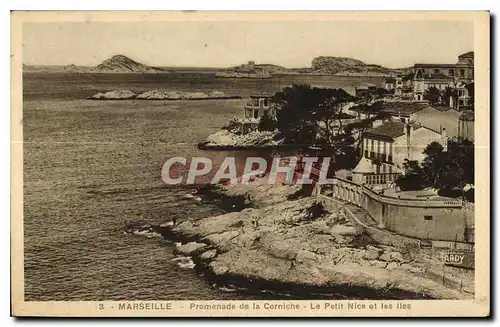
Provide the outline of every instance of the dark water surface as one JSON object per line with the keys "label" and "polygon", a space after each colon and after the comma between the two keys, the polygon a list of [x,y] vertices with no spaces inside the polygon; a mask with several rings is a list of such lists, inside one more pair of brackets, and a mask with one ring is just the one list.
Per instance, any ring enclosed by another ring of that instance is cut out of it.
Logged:
{"label": "dark water surface", "polygon": [[240,291],[230,292],[214,287],[192,271],[181,268],[172,260],[173,245],[154,235],[142,236],[125,234],[124,229],[128,224],[140,222],[160,224],[176,217],[180,220],[200,218],[223,212],[215,204],[207,201],[198,203],[183,197],[190,190],[167,187],[161,180],[160,170],[166,159],[172,156],[208,156],[220,162],[228,153],[200,151],[195,144],[227,123],[229,116],[242,115],[244,100],[172,101],[91,101],[84,98],[97,92],[118,89],[129,89],[136,92],[156,88],[187,91],[223,91],[229,94],[245,96],[255,91],[274,91],[293,83],[311,83],[318,85],[349,88],[359,83],[359,79],[340,78],[287,76],[265,80],[220,79],[208,74],[179,73],[167,75],[129,75],[25,74],[23,115],[24,137],[24,177],[25,297],[27,301],[46,300],[124,300],[251,299],[270,298],[267,294],[250,294]]}

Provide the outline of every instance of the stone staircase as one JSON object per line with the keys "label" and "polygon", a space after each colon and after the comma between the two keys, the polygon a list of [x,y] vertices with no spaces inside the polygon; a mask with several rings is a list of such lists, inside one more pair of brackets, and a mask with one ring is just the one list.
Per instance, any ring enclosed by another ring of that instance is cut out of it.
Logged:
{"label": "stone staircase", "polygon": [[349,203],[347,203],[343,206],[350,210],[353,215],[361,222],[366,225],[376,227],[379,223],[371,217],[365,210],[359,207]]}

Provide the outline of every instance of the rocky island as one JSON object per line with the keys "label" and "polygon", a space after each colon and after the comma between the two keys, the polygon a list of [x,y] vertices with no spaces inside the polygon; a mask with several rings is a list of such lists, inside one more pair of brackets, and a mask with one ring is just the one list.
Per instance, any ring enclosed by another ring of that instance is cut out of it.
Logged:
{"label": "rocky island", "polygon": [[224,92],[216,91],[212,91],[207,93],[203,92],[188,92],[180,91],[158,90],[152,90],[137,94],[129,90],[117,90],[106,92],[99,92],[87,98],[90,100],[126,100],[130,99],[143,100],[194,100],[239,99],[239,96],[233,96],[224,94]]}
{"label": "rocky island", "polygon": [[321,56],[313,59],[310,67],[304,68],[286,68],[281,66],[270,64],[256,64],[252,61],[242,65],[221,70],[216,73],[217,77],[240,78],[269,78],[278,75],[287,75],[291,74],[298,75],[324,75],[347,76],[366,76],[381,77],[408,73],[411,68],[402,68],[394,69],[372,64],[367,64],[360,60],[346,57],[325,56]]}
{"label": "rocky island", "polygon": [[227,197],[238,197],[247,204],[243,210],[197,220],[185,220],[175,225],[167,224],[155,228],[168,239],[177,242],[176,252],[181,257],[175,260],[187,260],[181,258],[192,257],[198,271],[216,283],[229,284],[252,289],[260,289],[302,297],[327,297],[331,298],[442,299],[473,298],[473,286],[464,284],[461,291],[447,287],[431,276],[438,275],[443,267],[414,248],[398,248],[376,243],[355,224],[351,222],[343,211],[328,212],[297,185],[266,185],[258,178],[248,185],[224,185],[217,190]]}
{"label": "rocky island", "polygon": [[199,143],[198,146],[201,149],[224,150],[247,149],[261,148],[278,146],[283,143],[283,138],[280,137],[278,132],[264,131],[255,130],[244,135],[234,133],[226,129],[222,129],[208,136],[206,140]]}
{"label": "rocky island", "polygon": [[40,66],[23,64],[23,72],[34,73],[98,73],[131,74],[159,74],[168,73],[168,71],[158,67],[149,66],[138,62],[124,55],[115,55],[105,60],[100,64],[96,66],[78,66],[74,64],[71,64],[63,66]]}

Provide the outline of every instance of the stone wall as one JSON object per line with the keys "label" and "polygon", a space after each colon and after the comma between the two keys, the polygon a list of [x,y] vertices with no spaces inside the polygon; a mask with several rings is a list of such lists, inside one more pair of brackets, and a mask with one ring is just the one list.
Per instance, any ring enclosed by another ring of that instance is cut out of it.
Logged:
{"label": "stone wall", "polygon": [[474,243],[474,207],[466,206],[461,201],[453,199],[437,200],[411,199],[399,199],[382,195],[364,186],[346,180],[336,179],[336,183],[330,186],[323,187],[333,187],[333,197],[356,205],[364,209],[378,223],[378,227],[386,229],[409,237],[429,240]]}

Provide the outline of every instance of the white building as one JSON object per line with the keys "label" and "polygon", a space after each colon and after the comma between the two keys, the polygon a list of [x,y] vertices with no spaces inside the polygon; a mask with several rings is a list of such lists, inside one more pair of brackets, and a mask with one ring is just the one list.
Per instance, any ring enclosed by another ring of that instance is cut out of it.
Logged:
{"label": "white building", "polygon": [[362,145],[363,157],[353,171],[353,181],[358,183],[369,184],[384,184],[394,181],[402,171],[403,163],[407,160],[421,162],[425,156],[422,152],[431,142],[437,142],[441,144],[446,148],[447,142],[447,136],[445,127],[440,132],[421,125],[405,123],[398,121],[389,121],[379,126],[369,130],[363,134]]}

